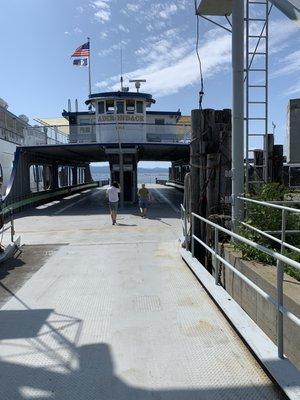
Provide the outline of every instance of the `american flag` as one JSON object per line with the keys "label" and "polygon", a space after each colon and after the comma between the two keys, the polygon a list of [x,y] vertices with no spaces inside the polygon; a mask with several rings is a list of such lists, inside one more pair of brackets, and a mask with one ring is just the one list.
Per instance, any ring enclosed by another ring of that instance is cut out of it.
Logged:
{"label": "american flag", "polygon": [[86,42],[86,43],[77,48],[74,53],[73,53],[71,57],[88,57],[90,56],[89,43],[90,42]]}

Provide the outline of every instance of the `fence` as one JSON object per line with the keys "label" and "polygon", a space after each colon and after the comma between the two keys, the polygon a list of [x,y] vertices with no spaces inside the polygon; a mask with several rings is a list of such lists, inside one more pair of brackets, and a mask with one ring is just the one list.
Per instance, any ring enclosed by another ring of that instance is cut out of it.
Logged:
{"label": "fence", "polygon": [[[199,243],[202,247],[212,255],[215,278],[215,284],[219,285],[219,273],[220,263],[235,273],[241,279],[265,299],[276,307],[277,311],[277,341],[278,357],[284,358],[283,325],[283,314],[300,328],[300,319],[295,315],[286,309],[283,305],[283,285],[284,265],[288,265],[300,271],[300,263],[297,262],[285,256],[266,247],[256,243],[213,222],[194,213],[189,216],[182,204],[181,206],[183,233],[185,240],[185,247],[188,248],[189,241],[191,244],[191,253],[194,258],[195,242]],[[220,255],[220,251],[219,236],[220,232],[237,241],[241,242],[270,256],[276,259],[277,267],[277,277],[276,300],[248,278],[233,265]],[[195,219],[199,220],[206,225],[214,229],[214,246],[212,248],[196,236],[194,231]]]}

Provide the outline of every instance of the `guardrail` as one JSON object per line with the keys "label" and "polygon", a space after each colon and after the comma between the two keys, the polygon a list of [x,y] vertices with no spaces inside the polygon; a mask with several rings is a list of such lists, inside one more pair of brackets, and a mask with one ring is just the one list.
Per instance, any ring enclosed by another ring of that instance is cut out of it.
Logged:
{"label": "guardrail", "polygon": [[33,193],[27,196],[19,196],[16,198],[12,198],[7,204],[7,200],[4,200],[0,206],[2,209],[0,207],[0,216],[1,214],[5,217],[12,211],[20,211],[26,207],[34,205],[38,203],[48,202],[51,199],[64,196],[74,192],[98,186],[98,182],[91,182],[84,184],[60,188],[52,191],[45,191],[41,192]]}
{"label": "guardrail", "polygon": [[[278,202],[272,201],[261,201],[245,197],[239,196],[238,195],[238,199],[246,202],[255,204],[276,209],[282,211],[281,230],[279,231],[264,231],[244,222],[239,222],[244,226],[249,229],[254,231],[280,244],[281,246],[281,252],[282,254],[285,247],[293,251],[300,253],[300,248],[292,245],[286,242],[286,234],[296,234],[300,233],[300,230],[287,230],[287,213],[295,213],[300,215],[300,210],[292,207],[288,207],[282,204],[300,204],[300,202],[296,201],[282,201]],[[282,237],[279,239],[272,235],[272,233]]]}
{"label": "guardrail", "polygon": [[[256,243],[213,222],[192,212],[190,217],[191,229],[191,233],[188,232],[188,215],[182,204],[181,209],[183,232],[186,248],[190,236],[191,244],[191,253],[193,258],[195,253],[195,241],[199,244],[212,255],[215,275],[215,284],[219,285],[219,273],[220,263],[232,271],[248,285],[258,293],[266,300],[275,306],[277,310],[277,349],[279,358],[284,358],[283,320],[283,314],[300,328],[300,319],[295,315],[286,309],[283,304],[283,280],[284,272],[283,268],[285,264],[300,270],[300,263],[297,262],[285,256],[266,247]],[[220,255],[219,236],[221,232],[236,240],[248,245],[276,259],[277,267],[277,277],[276,300],[254,283],[241,272]],[[195,235],[194,228],[196,218],[214,229],[214,248],[212,248]]]}
{"label": "guardrail", "polygon": [[[143,122],[129,122],[112,120],[111,122],[92,123],[78,124],[69,126],[69,142],[72,143],[167,143],[173,143],[186,144],[190,143],[191,133],[191,128],[190,124],[171,123],[159,124]],[[52,129],[54,133],[57,133],[62,126],[58,125],[56,126],[47,126],[46,129]]]}

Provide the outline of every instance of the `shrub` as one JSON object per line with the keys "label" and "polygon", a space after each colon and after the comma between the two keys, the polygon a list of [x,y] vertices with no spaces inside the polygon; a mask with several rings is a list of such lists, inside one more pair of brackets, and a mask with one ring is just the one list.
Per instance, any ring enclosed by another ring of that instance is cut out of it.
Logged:
{"label": "shrub", "polygon": [[[273,208],[253,203],[247,203],[248,210],[245,222],[250,225],[264,231],[270,231],[281,230],[282,220],[282,212]],[[281,201],[287,198],[288,194],[285,187],[277,183],[271,183],[263,186],[256,194],[255,199],[263,201]],[[248,245],[238,242],[233,246],[242,253],[242,258],[248,260],[253,260],[264,263],[276,265],[276,260],[272,257]],[[280,244],[248,228],[241,226],[240,231],[241,235],[251,240],[275,251],[280,252]],[[296,229],[299,230],[300,224],[300,214],[288,213],[287,224],[287,229],[292,230]],[[298,246],[300,242],[300,235],[291,235],[286,234],[286,241],[291,244]],[[297,279],[300,280],[300,271],[289,266],[285,266],[285,272]],[[300,262],[300,254],[295,251],[290,251],[286,250],[283,254],[294,260]]]}

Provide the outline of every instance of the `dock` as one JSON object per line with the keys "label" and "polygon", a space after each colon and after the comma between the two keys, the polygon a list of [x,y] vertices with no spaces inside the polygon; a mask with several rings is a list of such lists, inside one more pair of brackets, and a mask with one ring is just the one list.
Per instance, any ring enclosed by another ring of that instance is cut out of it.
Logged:
{"label": "dock", "polygon": [[1,270],[0,295],[1,308],[0,319],[0,397],[4,400],[38,399],[119,400],[213,400],[258,399],[273,400],[286,398],[273,383],[181,257],[179,238],[181,234],[180,205],[183,193],[162,185],[149,185],[153,199],[147,220],[140,217],[136,205],[125,206],[119,213],[116,226],[111,225],[104,188],[89,189],[16,215],[15,227],[24,244],[19,258],[11,261]]}

